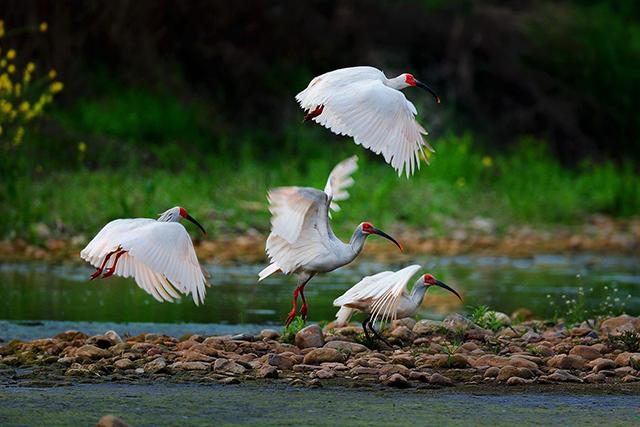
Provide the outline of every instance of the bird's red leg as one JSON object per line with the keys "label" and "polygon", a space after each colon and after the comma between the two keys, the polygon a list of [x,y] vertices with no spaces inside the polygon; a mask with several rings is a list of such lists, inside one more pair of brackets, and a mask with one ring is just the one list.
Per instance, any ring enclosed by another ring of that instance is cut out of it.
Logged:
{"label": "bird's red leg", "polygon": [[117,263],[120,258],[127,251],[121,250],[116,254],[113,265],[109,268],[103,276],[103,278],[105,278],[109,277],[114,274],[116,267]]}
{"label": "bird's red leg", "polygon": [[323,112],[324,106],[325,105],[319,105],[312,111],[306,114],[305,115],[303,121],[308,121],[318,116]]}
{"label": "bird's red leg", "polygon": [[108,253],[102,263],[100,267],[96,269],[96,271],[90,276],[90,280],[92,280],[96,278],[101,275],[106,264],[112,255],[117,252],[121,250],[120,248]]}
{"label": "bird's red leg", "polygon": [[306,283],[299,288],[300,292],[300,295],[302,299],[303,304],[300,310],[300,313],[304,321],[306,322],[307,314],[307,304],[304,295],[304,287]]}
{"label": "bird's red leg", "polygon": [[294,296],[292,308],[287,318],[285,323],[285,327],[288,327],[291,323],[295,317],[297,309],[297,302],[299,290],[298,286],[294,291]]}

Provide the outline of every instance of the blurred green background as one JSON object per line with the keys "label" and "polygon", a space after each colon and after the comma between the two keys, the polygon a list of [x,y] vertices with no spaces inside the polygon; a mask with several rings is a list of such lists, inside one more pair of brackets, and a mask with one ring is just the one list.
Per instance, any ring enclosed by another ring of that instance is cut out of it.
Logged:
{"label": "blurred green background", "polygon": [[[640,3],[630,0],[519,1],[509,2],[460,0],[364,1],[251,1],[41,1],[7,0],[0,2],[4,35],[0,38],[1,74],[14,62],[20,71],[33,61],[34,75],[45,76],[51,68],[64,87],[38,117],[25,125],[24,137],[16,144],[5,124],[0,140],[0,239],[22,238],[37,243],[44,237],[92,236],[106,221],[119,217],[152,216],[174,205],[182,205],[204,224],[212,238],[255,230],[268,233],[267,188],[278,185],[305,185],[322,187],[333,164],[355,153],[361,158],[352,197],[335,219],[335,227],[345,231],[366,218],[383,227],[399,224],[446,234],[448,221],[468,222],[478,216],[496,221],[498,232],[513,224],[579,224],[597,213],[624,218],[640,214],[640,71]],[[294,97],[314,76],[336,68],[367,64],[382,68],[389,77],[407,71],[436,88],[444,102],[436,106],[429,95],[410,89],[404,93],[419,109],[418,119],[430,132],[429,140],[437,152],[412,179],[399,178],[381,158],[317,125],[304,122]],[[14,95],[0,88],[0,96],[12,103]],[[11,48],[16,58],[6,63]]]}

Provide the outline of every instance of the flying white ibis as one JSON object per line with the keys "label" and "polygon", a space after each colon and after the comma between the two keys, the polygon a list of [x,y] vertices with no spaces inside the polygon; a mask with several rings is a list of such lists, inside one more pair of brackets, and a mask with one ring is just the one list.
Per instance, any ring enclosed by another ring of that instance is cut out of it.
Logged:
{"label": "flying white ibis", "polygon": [[346,325],[355,311],[364,312],[367,316],[362,324],[366,338],[370,339],[367,327],[373,332],[376,337],[387,342],[372,326],[376,321],[383,322],[413,316],[421,305],[427,289],[432,286],[439,286],[453,293],[461,300],[460,294],[430,274],[424,274],[416,281],[410,294],[407,287],[408,281],[421,267],[420,265],[412,265],[398,271],[385,271],[371,276],[367,276],[334,301],[334,306],[341,307],[336,316],[335,326],[338,327]]}
{"label": "flying white ibis", "polygon": [[271,221],[272,229],[266,243],[266,248],[271,264],[259,273],[259,281],[278,271],[288,274],[295,274],[298,280],[294,295],[292,309],[286,321],[286,325],[290,324],[296,314],[298,294],[301,296],[303,304],[300,310],[302,317],[306,319],[307,305],[304,295],[304,287],[317,273],[330,272],[353,261],[362,250],[366,239],[371,234],[377,234],[390,240],[402,250],[401,245],[394,239],[368,222],[363,222],[357,226],[348,244],[344,243],[335,236],[329,224],[329,209],[340,210],[335,201],[347,199],[349,195],[346,189],[354,183],[351,175],[357,168],[357,157],[354,156],[339,163],[332,171],[327,181],[324,191],[306,187],[282,187],[270,190],[268,194],[272,216]]}
{"label": "flying white ibis", "polygon": [[184,218],[194,223],[206,234],[203,227],[181,207],[174,207],[161,214],[157,220],[145,218],[119,219],[109,222],[101,230],[81,252],[80,256],[97,268],[91,276],[91,280],[100,276],[112,257],[113,261],[102,277],[106,278],[114,274],[124,277],[133,277],[138,285],[157,300],[172,302],[174,298],[180,298],[178,291],[186,295],[191,294],[196,305],[204,301],[206,280],[198,260],[190,237],[183,225],[179,223],[180,218]]}
{"label": "flying white ibis", "polygon": [[413,174],[415,169],[420,167],[420,152],[428,163],[422,147],[434,151],[423,138],[427,133],[415,118],[417,111],[414,105],[400,91],[405,88],[417,86],[430,92],[439,104],[440,99],[430,86],[417,80],[412,74],[404,73],[390,80],[378,69],[368,66],[358,66],[331,71],[314,78],[305,90],[297,94],[296,99],[306,113],[304,121],[312,120],[326,127],[338,135],[347,135],[354,138],[355,143],[383,156],[386,162],[391,164],[400,176],[404,170],[407,177]]}

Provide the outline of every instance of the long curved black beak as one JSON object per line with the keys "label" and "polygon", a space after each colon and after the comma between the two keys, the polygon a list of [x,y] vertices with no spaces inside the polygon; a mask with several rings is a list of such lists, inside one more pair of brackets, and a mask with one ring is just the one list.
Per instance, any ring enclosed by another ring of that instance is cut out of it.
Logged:
{"label": "long curved black beak", "polygon": [[397,242],[394,238],[384,232],[383,231],[376,228],[373,228],[372,232],[381,236],[391,241],[403,252],[403,248],[401,244]]}
{"label": "long curved black beak", "polygon": [[441,281],[440,280],[436,280],[436,285],[449,291],[456,295],[460,300],[461,302],[462,300],[462,299],[458,292]]}
{"label": "long curved black beak", "polygon": [[187,214],[186,219],[193,223],[200,228],[204,235],[207,235],[207,233],[200,223],[196,220],[190,215]]}
{"label": "long curved black beak", "polygon": [[433,95],[437,103],[439,104],[441,101],[439,97],[432,88],[428,85],[420,81],[416,80],[416,86],[421,88],[427,91]]}

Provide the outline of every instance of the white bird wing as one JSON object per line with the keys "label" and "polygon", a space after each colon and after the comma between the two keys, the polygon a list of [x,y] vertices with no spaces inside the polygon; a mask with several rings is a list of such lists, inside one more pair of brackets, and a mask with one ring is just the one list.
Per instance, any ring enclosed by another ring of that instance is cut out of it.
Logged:
{"label": "white bird wing", "polygon": [[92,264],[95,268],[101,266],[107,254],[116,250],[120,245],[120,240],[125,237],[131,231],[148,224],[157,222],[153,219],[141,218],[133,219],[117,219],[110,222],[103,227],[99,232],[87,245],[80,253],[81,258]]}
{"label": "white bird wing", "polygon": [[281,269],[284,274],[292,273],[299,267],[311,261],[327,250],[325,243],[333,234],[329,227],[328,220],[328,209],[329,199],[326,193],[317,189],[302,187],[280,187],[269,191],[268,197],[270,204],[272,230],[267,240],[266,251],[271,261]]}
{"label": "white bird wing", "polygon": [[386,271],[372,276],[366,277],[343,295],[334,301],[334,305],[361,307],[365,305],[369,307],[372,318],[382,322],[390,320],[395,320],[397,309],[403,295],[407,293],[407,286],[409,279],[422,267],[419,265],[412,265],[395,272]]}
{"label": "white bird wing", "polygon": [[[336,165],[331,172],[326,183],[324,191],[331,200],[330,209],[336,212],[340,211],[340,206],[335,202],[345,200],[349,198],[348,188],[353,185],[354,181],[351,176],[357,169],[357,156],[352,156]],[[329,211],[329,217],[331,217],[331,213]]]}
{"label": "white bird wing", "polygon": [[[140,268],[134,261],[128,270],[123,268],[123,273],[133,276],[138,284],[153,295],[153,289],[161,294],[166,290],[164,281],[153,280],[161,275],[172,285],[184,294],[191,294],[196,305],[204,301],[206,290],[206,281],[199,263],[190,237],[184,226],[176,222],[155,222],[144,226],[131,232],[120,242],[120,246],[127,252],[127,256],[142,263],[146,268]],[[149,270],[156,274],[150,276]]]}
{"label": "white bird wing", "polygon": [[308,109],[324,105],[323,113],[313,118],[314,121],[328,128],[338,135],[347,135],[353,137],[356,143],[378,154],[382,154],[385,160],[401,175],[404,169],[407,178],[420,168],[420,154],[424,148],[433,151],[429,144],[422,137],[428,133],[415,119],[417,111],[414,105],[398,90],[386,86],[381,79],[368,77],[355,82],[351,80],[338,84],[334,82],[325,83],[313,91],[303,91],[298,95],[301,106]]}
{"label": "white bird wing", "polygon": [[[139,286],[159,301],[172,301],[180,296],[174,287],[187,294],[191,291],[196,304],[203,301],[205,293],[204,286],[206,281],[197,260],[191,240],[183,226],[178,223],[159,222],[152,219],[138,218],[136,219],[118,219],[107,224],[80,253],[81,257],[96,267],[101,267],[106,255],[120,248],[127,251],[120,258],[116,266],[115,274],[124,277],[133,277]],[[174,257],[174,252],[181,252],[178,256]],[[184,280],[193,277],[193,281]]]}

